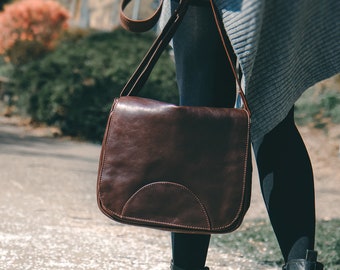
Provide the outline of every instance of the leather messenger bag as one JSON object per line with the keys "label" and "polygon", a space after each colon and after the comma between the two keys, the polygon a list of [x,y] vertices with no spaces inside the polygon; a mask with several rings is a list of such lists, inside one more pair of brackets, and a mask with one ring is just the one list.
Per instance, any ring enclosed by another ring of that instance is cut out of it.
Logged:
{"label": "leather messenger bag", "polygon": [[[107,216],[114,220],[122,223],[177,232],[206,234],[231,232],[239,227],[249,206],[251,189],[250,124],[250,112],[225,43],[223,29],[217,16],[215,8],[211,0],[217,26],[224,46],[238,84],[238,92],[242,100],[243,106],[239,108],[222,108],[179,106],[137,96],[147,79],[160,54],[168,44],[185,14],[190,0],[181,0],[178,8],[174,13],[122,91],[120,96],[114,100],[109,116],[103,141],[99,165],[97,184],[97,199],[100,210]],[[130,0],[125,0],[122,4],[121,18],[124,28],[135,31],[145,31],[157,21],[161,6],[157,10],[156,15],[145,21],[133,21],[124,16],[123,10]]]}

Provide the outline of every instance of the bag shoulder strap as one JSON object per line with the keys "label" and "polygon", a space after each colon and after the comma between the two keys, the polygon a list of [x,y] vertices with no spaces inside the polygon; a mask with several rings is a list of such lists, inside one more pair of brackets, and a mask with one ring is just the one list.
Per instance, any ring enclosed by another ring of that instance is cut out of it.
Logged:
{"label": "bag shoulder strap", "polygon": [[[172,38],[185,15],[191,0],[180,0],[178,8],[173,13],[161,32],[154,42],[149,50],[129,80],[124,87],[120,95],[120,96],[137,95],[147,80],[152,70],[159,58],[161,54],[167,46]],[[123,28],[133,32],[144,32],[150,30],[158,21],[162,10],[163,0],[160,0],[160,4],[151,17],[143,20],[134,20],[129,18],[125,15],[124,10],[131,0],[123,0],[121,4],[120,17]],[[236,81],[238,86],[238,93],[242,100],[244,108],[250,115],[250,110],[243,90],[235,68],[234,66],[225,41],[227,36],[224,27],[220,18],[216,7],[212,0],[209,1],[213,12],[216,25],[225,51]]]}

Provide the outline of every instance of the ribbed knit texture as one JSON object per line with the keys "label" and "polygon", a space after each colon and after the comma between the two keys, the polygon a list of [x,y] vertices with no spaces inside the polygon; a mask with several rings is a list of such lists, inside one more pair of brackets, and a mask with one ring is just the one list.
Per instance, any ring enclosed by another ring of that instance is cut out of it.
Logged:
{"label": "ribbed knit texture", "polygon": [[[226,30],[240,63],[244,77],[244,88],[252,114],[252,139],[255,140],[262,137],[284,119],[296,101],[306,89],[318,82],[340,72],[340,0],[214,0],[220,12]],[[169,0],[165,0],[162,17],[163,22],[168,18],[169,10]]]}

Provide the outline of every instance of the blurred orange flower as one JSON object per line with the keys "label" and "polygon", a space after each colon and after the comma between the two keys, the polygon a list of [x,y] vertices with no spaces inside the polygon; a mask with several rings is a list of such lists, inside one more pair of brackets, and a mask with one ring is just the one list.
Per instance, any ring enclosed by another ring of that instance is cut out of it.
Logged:
{"label": "blurred orange flower", "polygon": [[0,12],[0,54],[4,54],[16,44],[22,41],[26,42],[31,41],[37,42],[44,46],[47,49],[51,49],[60,35],[68,26],[69,12],[57,2],[52,0],[21,0],[5,6],[3,12]]}

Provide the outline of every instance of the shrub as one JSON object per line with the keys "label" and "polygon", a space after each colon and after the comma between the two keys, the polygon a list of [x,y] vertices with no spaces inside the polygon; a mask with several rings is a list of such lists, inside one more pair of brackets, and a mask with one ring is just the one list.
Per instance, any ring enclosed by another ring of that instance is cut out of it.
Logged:
{"label": "shrub", "polygon": [[[96,33],[82,39],[72,39],[63,41],[55,50],[44,57],[17,69],[14,76],[16,91],[20,96],[18,105],[30,115],[34,121],[55,125],[60,127],[65,135],[77,136],[96,141],[100,141],[103,135],[108,115],[113,99],[118,96],[125,83],[144,55],[154,39],[154,34],[133,34],[121,29],[117,29],[110,33]],[[147,85],[141,95],[166,101],[177,103],[177,95],[174,66],[168,54],[163,54],[148,80]]]}
{"label": "shrub", "polygon": [[316,128],[325,128],[329,123],[333,123],[340,124],[340,94],[339,83],[337,82],[338,76],[336,76],[325,81],[318,85],[312,87],[302,95],[302,97],[297,101],[296,106],[295,118],[298,124],[301,125],[313,124]]}
{"label": "shrub", "polygon": [[13,64],[18,65],[32,60],[40,56],[54,47],[56,41],[60,35],[67,27],[67,21],[69,17],[68,11],[55,1],[49,0],[21,0],[5,6],[4,11],[0,13],[0,53],[6,56]]}

